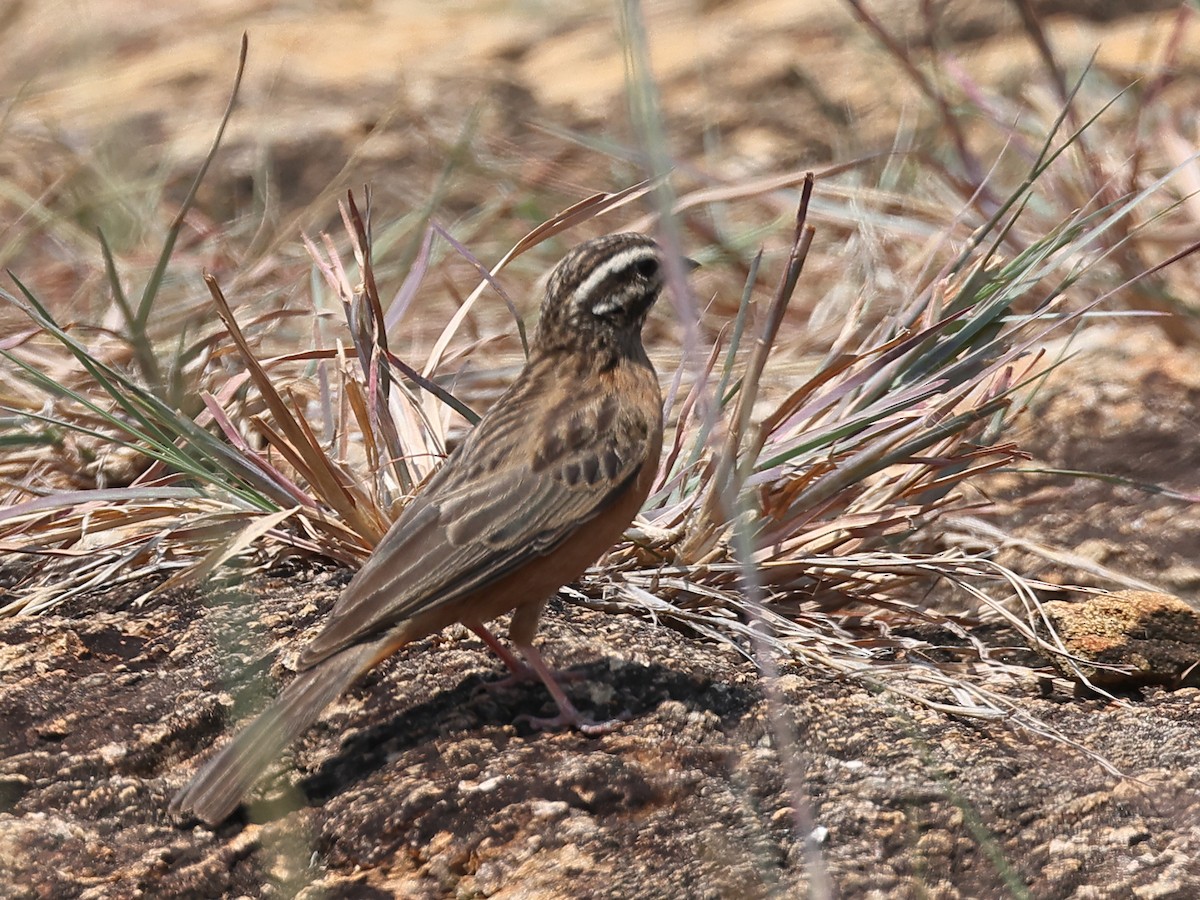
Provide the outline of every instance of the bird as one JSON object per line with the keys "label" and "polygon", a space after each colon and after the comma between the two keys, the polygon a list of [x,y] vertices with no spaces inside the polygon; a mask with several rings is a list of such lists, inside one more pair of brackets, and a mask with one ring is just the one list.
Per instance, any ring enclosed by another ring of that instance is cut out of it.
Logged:
{"label": "bird", "polygon": [[[272,704],[200,768],[169,804],[172,816],[218,825],[236,811],[264,768],[358,678],[407,645],[458,622],[475,631],[519,678],[540,677],[558,706],[558,716],[530,720],[536,728],[571,726],[589,734],[607,733],[616,722],[594,722],[574,707],[533,641],[544,606],[560,587],[572,582],[617,541],[643,505],[656,478],[662,446],[663,415],[660,385],[641,338],[642,327],[665,282],[665,253],[653,239],[638,233],[617,233],[589,240],[570,250],[549,275],[526,362],[518,376],[432,476],[415,493],[335,603],[323,628],[298,654],[297,675]],[[487,629],[487,623],[511,610],[508,637],[529,665],[524,665]]]}

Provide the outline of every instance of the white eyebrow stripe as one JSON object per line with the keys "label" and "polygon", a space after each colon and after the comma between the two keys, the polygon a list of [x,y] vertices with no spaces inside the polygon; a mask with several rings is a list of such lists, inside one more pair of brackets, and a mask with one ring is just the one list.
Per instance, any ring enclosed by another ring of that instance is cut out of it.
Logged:
{"label": "white eyebrow stripe", "polygon": [[629,267],[636,260],[644,258],[653,258],[657,255],[652,247],[641,245],[632,247],[607,259],[604,263],[596,268],[579,286],[574,293],[577,298],[586,297],[615,270]]}

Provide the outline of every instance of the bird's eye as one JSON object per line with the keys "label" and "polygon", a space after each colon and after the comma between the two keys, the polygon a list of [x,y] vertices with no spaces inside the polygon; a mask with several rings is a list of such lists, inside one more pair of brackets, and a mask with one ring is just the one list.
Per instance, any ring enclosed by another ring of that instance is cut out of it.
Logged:
{"label": "bird's eye", "polygon": [[649,279],[656,277],[659,271],[659,262],[651,256],[638,261],[634,267],[638,275],[644,278]]}

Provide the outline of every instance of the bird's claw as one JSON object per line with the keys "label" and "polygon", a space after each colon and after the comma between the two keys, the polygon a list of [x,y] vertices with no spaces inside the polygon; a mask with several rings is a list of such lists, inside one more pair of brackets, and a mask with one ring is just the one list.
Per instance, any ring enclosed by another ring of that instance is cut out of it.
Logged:
{"label": "bird's claw", "polygon": [[518,716],[515,721],[529,726],[536,731],[554,730],[565,726],[569,726],[588,736],[601,736],[614,732],[631,718],[627,712],[613,719],[602,721],[597,721],[586,714],[572,708],[550,717],[538,717],[526,714]]}
{"label": "bird's claw", "polygon": [[[523,666],[520,671],[515,671],[504,677],[484,681],[476,687],[474,695],[478,696],[484,693],[493,694],[532,683],[542,684],[542,680],[535,670],[528,666]],[[552,674],[554,678],[560,685],[576,683],[586,680],[586,675],[581,672],[566,670],[554,670]]]}

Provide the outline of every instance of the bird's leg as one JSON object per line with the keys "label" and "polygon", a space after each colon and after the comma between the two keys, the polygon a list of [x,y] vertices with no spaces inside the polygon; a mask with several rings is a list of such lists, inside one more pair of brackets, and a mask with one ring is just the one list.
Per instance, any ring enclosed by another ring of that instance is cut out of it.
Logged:
{"label": "bird's leg", "polygon": [[[511,674],[507,677],[483,683],[479,689],[492,693],[539,680],[538,674],[518,659],[482,624],[468,626],[502,659]],[[520,640],[527,642],[531,641],[536,631],[540,617],[545,605],[544,601],[520,605],[514,610],[510,621],[509,636],[516,643]]]}
{"label": "bird's leg", "polygon": [[545,685],[558,706],[559,714],[553,717],[520,716],[520,720],[526,721],[537,730],[555,729],[567,724],[586,734],[595,736],[610,733],[622,724],[623,719],[615,719],[604,721],[597,721],[581,713],[565,694],[556,676],[556,672],[546,662],[539,651],[530,643],[518,642],[514,640],[516,646]]}
{"label": "bird's leg", "polygon": [[502,661],[511,673],[510,677],[502,680],[516,682],[533,680],[537,675],[527,665],[523,663],[499,641],[491,631],[481,624],[473,624],[468,626]]}
{"label": "bird's leg", "polygon": [[590,735],[598,735],[608,733],[620,725],[619,720],[598,722],[580,713],[565,694],[561,684],[562,674],[551,668],[533,644],[533,639],[546,601],[540,603],[523,605],[514,611],[509,630],[510,639],[524,657],[528,664],[545,685],[560,711],[556,717],[544,718],[529,716],[518,717],[538,730],[556,728],[566,724]]}
{"label": "bird's leg", "polygon": [[[535,670],[520,660],[485,626],[476,624],[468,626],[503,662],[511,674],[506,677],[485,682],[478,687],[480,691],[492,692],[505,690],[527,683],[540,682],[541,678]],[[553,676],[560,683],[568,683],[583,680],[583,673],[558,670],[553,670]]]}

